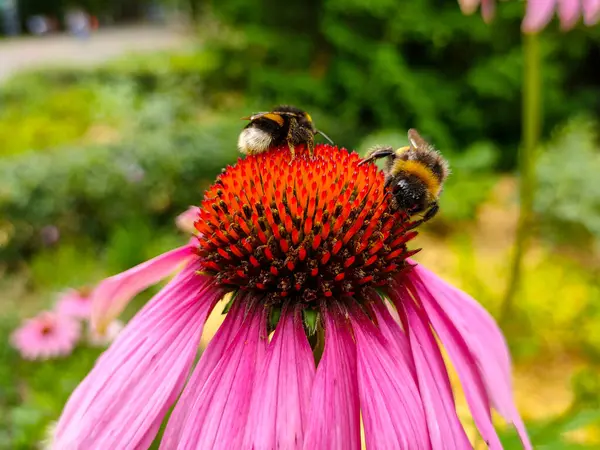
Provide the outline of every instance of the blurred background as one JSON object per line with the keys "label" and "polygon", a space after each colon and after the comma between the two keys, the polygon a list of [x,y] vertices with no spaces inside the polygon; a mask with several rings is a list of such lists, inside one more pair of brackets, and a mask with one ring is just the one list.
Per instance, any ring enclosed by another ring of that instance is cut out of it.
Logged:
{"label": "blurred background", "polygon": [[[441,211],[418,238],[419,260],[478,299],[500,321],[514,356],[516,398],[537,449],[600,449],[600,137],[600,27],[578,27],[565,34],[555,21],[536,36],[525,37],[520,31],[524,2],[500,1],[494,20],[487,25],[478,15],[464,16],[455,1],[329,0],[231,0],[223,3],[206,0],[122,1],[0,0],[0,419],[0,449],[38,449],[70,393],[103,350],[80,344],[70,356],[50,361],[24,361],[8,341],[22,320],[50,308],[64,289],[85,287],[187,241],[186,234],[175,227],[175,216],[202,199],[203,191],[226,164],[235,163],[237,135],[244,124],[238,118],[285,102],[303,107],[337,144],[363,153],[374,144],[405,146],[407,128],[416,127],[449,158],[453,171],[441,200]],[[509,429],[502,432],[506,448],[519,448]],[[142,293],[129,315],[159,288]]]}

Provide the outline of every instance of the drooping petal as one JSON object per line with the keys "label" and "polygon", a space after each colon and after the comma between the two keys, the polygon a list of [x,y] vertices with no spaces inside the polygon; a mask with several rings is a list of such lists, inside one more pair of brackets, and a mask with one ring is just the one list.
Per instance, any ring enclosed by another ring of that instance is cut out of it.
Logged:
{"label": "drooping petal", "polygon": [[385,450],[393,448],[427,450],[431,448],[424,410],[418,387],[413,377],[413,373],[403,360],[396,358],[397,353],[393,351],[394,347],[386,340],[378,329],[362,311],[356,309],[351,312],[351,319],[357,346],[358,378],[361,412],[363,418],[367,448],[371,450]]}
{"label": "drooping petal", "polygon": [[581,13],[581,0],[558,0],[558,14],[560,22],[561,28],[566,31],[574,27],[578,20]]}
{"label": "drooping petal", "polygon": [[458,0],[460,8],[463,13],[468,15],[472,14],[476,11],[478,7],[481,2],[481,0]]}
{"label": "drooping petal", "polygon": [[313,384],[307,426],[304,441],[304,449],[352,450],[359,449],[361,445],[360,436],[359,398],[357,381],[356,354],[356,346],[349,331],[347,320],[339,311],[326,311],[323,313],[325,330],[325,345],[323,354],[318,366]]}
{"label": "drooping petal", "polygon": [[304,442],[304,432],[308,419],[308,413],[311,389],[315,371],[313,354],[304,331],[301,314],[297,311],[288,310],[283,312],[272,341],[269,346],[264,365],[258,376],[251,404],[243,448],[258,450],[283,449],[290,450],[301,450]]}
{"label": "drooping petal", "polygon": [[[516,408],[513,397],[510,356],[503,335],[492,317],[472,297],[450,285],[419,264],[409,276],[413,281],[419,295],[428,314],[437,310],[442,312],[436,315],[445,318],[444,321],[450,323],[459,335],[476,362],[476,367],[481,374],[487,393],[493,405],[506,420],[514,424],[525,447],[529,449],[531,445],[522,420]],[[440,335],[442,342],[446,344]]]}
{"label": "drooping petal", "polygon": [[527,1],[526,6],[526,13],[522,25],[522,31],[526,33],[536,33],[545,27],[550,21],[554,13],[556,0],[538,0],[534,1]]}
{"label": "drooping petal", "polygon": [[[176,448],[187,450],[196,449],[226,450],[239,448],[244,435],[257,367],[263,362],[268,338],[266,328],[265,312],[260,308],[253,308],[247,311],[243,305],[240,313],[246,316],[217,365],[209,376],[188,410]],[[174,448],[165,442],[162,448]]]}
{"label": "drooping petal", "polygon": [[489,23],[491,22],[495,14],[496,6],[496,0],[482,0],[481,3],[481,11],[484,22]]}
{"label": "drooping petal", "polygon": [[239,307],[237,301],[227,315],[224,321],[202,355],[171,415],[161,442],[161,449],[169,449],[176,448],[193,407],[209,377],[225,353],[241,326],[244,319],[243,309]]}
{"label": "drooping petal", "polygon": [[375,293],[376,297],[371,297],[375,316],[380,332],[390,345],[394,346],[405,363],[408,368],[412,371],[413,375],[416,379],[410,346],[407,336],[401,327],[401,319],[394,307],[386,304],[387,300],[383,300]]}
{"label": "drooping petal", "polygon": [[103,280],[94,290],[92,296],[92,309],[91,324],[98,332],[103,333],[108,324],[120,314],[134,296],[143,290],[165,278],[193,256],[193,246],[189,244],[163,254],[119,274]]}
{"label": "drooping petal", "polygon": [[178,228],[185,232],[189,234],[194,234],[197,232],[195,228],[194,223],[198,220],[200,212],[200,208],[196,206],[190,206],[186,211],[178,215],[175,221]]}
{"label": "drooping petal", "polygon": [[195,274],[199,267],[191,263],[148,303],[130,322],[107,351],[99,358],[94,368],[74,392],[68,402],[58,423],[55,442],[56,448],[97,449],[143,447],[149,445],[156,434],[163,418],[182,388],[196,353],[204,322],[213,305],[223,294],[221,290],[213,286],[212,279]]}
{"label": "drooping petal", "polygon": [[590,26],[595,25],[600,19],[600,0],[582,0],[583,4],[582,6],[583,10],[583,14],[584,20],[585,25]]}
{"label": "drooping petal", "polygon": [[396,304],[402,305],[406,319],[411,348],[418,379],[419,388],[424,406],[432,446],[432,450],[454,450],[471,449],[472,447],[457,414],[453,395],[446,367],[436,340],[432,333],[424,312],[417,307],[409,296],[395,299]]}
{"label": "drooping petal", "polygon": [[488,397],[474,358],[459,332],[438,305],[426,297],[430,294],[419,292],[417,296],[423,302],[429,319],[450,357],[457,371],[464,393],[475,423],[481,435],[491,450],[501,450],[502,446],[493,425]]}

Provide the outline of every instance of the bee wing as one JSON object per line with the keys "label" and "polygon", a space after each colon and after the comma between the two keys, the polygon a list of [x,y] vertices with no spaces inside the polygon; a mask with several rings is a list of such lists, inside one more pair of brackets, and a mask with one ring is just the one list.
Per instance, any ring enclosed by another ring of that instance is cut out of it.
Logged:
{"label": "bee wing", "polygon": [[418,149],[425,149],[431,146],[430,145],[425,139],[422,138],[422,137],[418,132],[416,129],[412,128],[408,130],[408,137],[411,147]]}
{"label": "bee wing", "polygon": [[264,116],[269,113],[267,112],[258,112],[260,113],[256,113],[249,116],[242,117],[241,120],[248,120],[252,121]]}
{"label": "bee wing", "polygon": [[299,117],[302,115],[293,112],[281,111],[273,111],[272,114],[278,114],[276,115],[295,117]]}
{"label": "bee wing", "polygon": [[284,122],[282,115],[286,113],[268,112],[260,112],[249,116],[243,117],[242,120],[248,120],[253,121],[258,119],[263,118],[270,120],[276,123],[280,126],[283,126]]}

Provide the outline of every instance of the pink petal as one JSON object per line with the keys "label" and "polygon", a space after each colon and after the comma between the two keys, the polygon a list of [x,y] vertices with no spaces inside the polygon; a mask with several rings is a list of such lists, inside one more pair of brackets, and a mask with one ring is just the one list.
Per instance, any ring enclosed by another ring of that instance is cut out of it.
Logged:
{"label": "pink petal", "polygon": [[412,372],[413,378],[416,378],[416,373],[414,370],[414,366],[408,337],[400,326],[401,320],[393,306],[386,306],[387,300],[383,300],[377,295],[372,302],[375,316],[377,320],[378,327],[383,336],[391,346],[393,346],[403,360],[406,365]]}
{"label": "pink petal", "polygon": [[590,26],[595,25],[599,21],[600,17],[600,0],[582,0],[583,4],[583,11],[584,21],[585,25]]}
{"label": "pink petal", "polygon": [[471,449],[472,447],[466,434],[457,416],[453,395],[446,367],[437,343],[424,313],[416,307],[411,299],[406,296],[402,299],[397,299],[397,304],[402,304],[405,311],[411,347],[418,376],[419,389],[424,406],[433,450],[448,450]]}
{"label": "pink petal", "polygon": [[352,450],[361,448],[360,433],[359,399],[356,375],[356,347],[354,343],[344,316],[339,312],[328,312],[323,313],[325,325],[325,346],[322,358],[319,363],[313,384],[307,425],[303,449]]}
{"label": "pink petal", "polygon": [[536,33],[545,27],[550,21],[554,13],[555,5],[557,0],[538,0],[534,1],[527,1],[526,6],[526,12],[525,17],[522,23],[522,31],[528,33]]}
{"label": "pink petal", "polygon": [[122,273],[103,280],[93,292],[92,303],[92,314],[91,319],[92,327],[102,333],[105,329],[123,310],[134,296],[143,290],[163,279],[176,270],[178,266],[187,261],[193,256],[193,247],[191,243],[156,257]]}
{"label": "pink petal", "polygon": [[558,13],[562,30],[568,30],[574,27],[578,20],[580,15],[581,1],[579,0],[558,0]]}
{"label": "pink petal", "polygon": [[485,23],[490,23],[494,17],[496,8],[496,3],[495,5],[496,0],[482,0],[481,9],[482,16]]}
{"label": "pink petal", "polygon": [[[214,370],[230,345],[231,341],[242,325],[244,317],[243,309],[239,308],[237,302],[230,310],[222,324],[202,355],[171,415],[161,442],[161,449],[167,449],[176,448],[188,419],[194,405],[208,378]],[[239,300],[244,302],[245,296]]]}
{"label": "pink petal", "polygon": [[474,13],[479,5],[481,1],[482,0],[458,0],[460,8],[463,13],[464,14],[469,15]]}
{"label": "pink petal", "polygon": [[516,408],[513,397],[510,356],[503,335],[492,317],[472,297],[450,285],[422,266],[418,265],[413,271],[412,278],[419,294],[424,294],[421,298],[424,302],[424,306],[429,314],[428,304],[435,303],[453,325],[464,341],[469,351],[474,357],[486,387],[487,393],[494,406],[505,419],[513,423],[518,432],[525,447],[532,448],[522,420]]}
{"label": "pink petal", "polygon": [[[217,365],[209,376],[188,410],[181,432],[177,448],[188,449],[197,449],[226,450],[239,448],[244,435],[257,366],[263,362],[267,344],[266,319],[264,312],[258,308],[247,310],[244,304],[237,313],[247,316]],[[173,442],[171,437],[162,444],[162,448],[174,448],[169,442]]]}
{"label": "pink petal", "polygon": [[74,392],[68,402],[58,423],[56,434],[56,448],[76,448],[95,449],[144,447],[149,445],[159,429],[160,423],[182,388],[196,354],[204,322],[213,305],[224,293],[214,287],[210,278],[197,275],[198,264],[191,264],[179,274],[136,315],[111,346],[98,360],[95,367]]}
{"label": "pink petal", "polygon": [[183,231],[190,234],[198,233],[194,225],[199,218],[200,208],[196,206],[191,206],[184,212],[178,215],[176,219],[176,226]]}
{"label": "pink petal", "polygon": [[308,413],[311,389],[315,371],[313,354],[304,331],[301,313],[287,310],[283,312],[268,351],[264,365],[257,379],[252,400],[243,448],[300,450],[303,446],[305,428],[308,421]]}
{"label": "pink petal", "polygon": [[90,293],[81,291],[79,290],[71,289],[60,294],[55,306],[55,311],[61,315],[69,316],[80,319],[89,319],[92,305]]}
{"label": "pink petal", "polygon": [[425,415],[421,398],[411,370],[402,359],[398,359],[392,345],[384,339],[381,333],[366,315],[361,310],[352,310],[351,317],[357,349],[358,369],[358,379],[361,411],[363,419],[367,449],[373,450],[386,450],[394,448],[424,450],[431,448]]}
{"label": "pink petal", "polygon": [[498,436],[492,424],[490,408],[485,387],[476,366],[476,362],[471,354],[461,335],[441,309],[423,293],[419,290],[419,297],[423,302],[429,319],[455,366],[474,420],[481,435],[491,450],[502,449]]}

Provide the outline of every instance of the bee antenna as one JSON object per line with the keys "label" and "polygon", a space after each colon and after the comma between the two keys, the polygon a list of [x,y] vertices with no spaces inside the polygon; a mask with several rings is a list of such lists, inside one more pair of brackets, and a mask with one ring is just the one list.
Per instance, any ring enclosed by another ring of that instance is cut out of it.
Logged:
{"label": "bee antenna", "polygon": [[316,132],[314,133],[319,134],[322,136],[332,145],[334,145],[334,143],[326,134],[319,130],[314,131]]}

